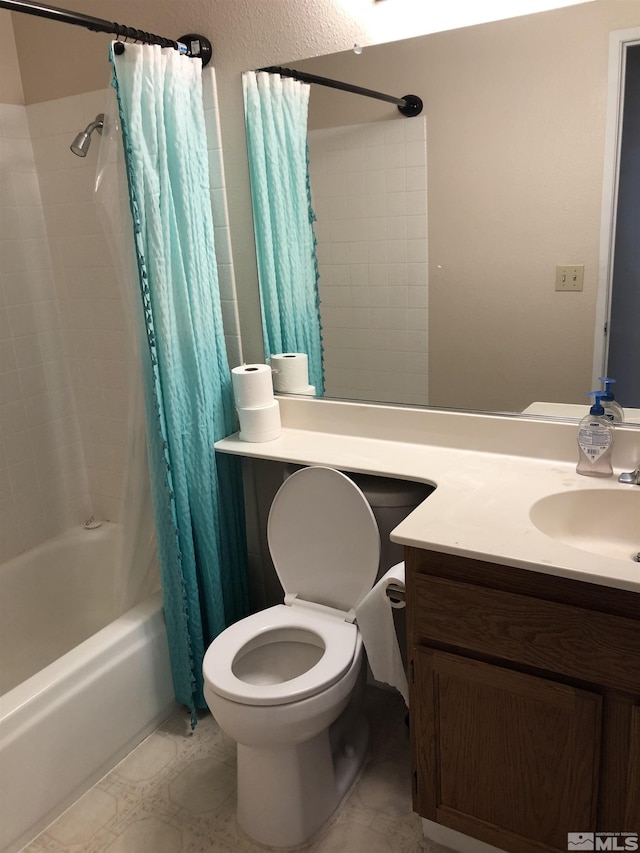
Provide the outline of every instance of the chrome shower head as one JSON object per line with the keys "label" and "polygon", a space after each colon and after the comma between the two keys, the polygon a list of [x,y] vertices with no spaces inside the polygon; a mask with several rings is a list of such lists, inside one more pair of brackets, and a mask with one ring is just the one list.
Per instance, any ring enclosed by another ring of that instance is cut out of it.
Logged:
{"label": "chrome shower head", "polygon": [[96,116],[95,120],[88,125],[85,130],[77,135],[70,146],[70,150],[76,155],[85,158],[90,147],[91,135],[96,130],[101,136],[104,125],[104,114],[102,113]]}

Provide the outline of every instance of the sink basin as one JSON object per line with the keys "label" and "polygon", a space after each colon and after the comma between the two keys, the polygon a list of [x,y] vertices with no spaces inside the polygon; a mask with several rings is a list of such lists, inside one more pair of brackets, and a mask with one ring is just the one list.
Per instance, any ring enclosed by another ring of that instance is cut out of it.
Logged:
{"label": "sink basin", "polygon": [[531,521],[543,533],[568,545],[590,553],[626,560],[635,558],[640,550],[640,487],[630,486],[627,490],[591,489],[553,494],[536,502],[530,510]]}

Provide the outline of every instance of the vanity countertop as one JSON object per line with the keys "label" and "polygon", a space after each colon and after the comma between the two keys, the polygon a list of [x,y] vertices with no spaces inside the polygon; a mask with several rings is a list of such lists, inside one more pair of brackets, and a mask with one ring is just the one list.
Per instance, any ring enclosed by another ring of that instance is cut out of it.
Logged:
{"label": "vanity countertop", "polygon": [[614,478],[583,477],[575,472],[577,424],[424,410],[290,398],[281,401],[283,428],[281,438],[261,443],[241,441],[237,434],[215,443],[218,452],[311,465],[325,465],[344,470],[429,483],[437,489],[391,533],[393,542],[640,592],[640,562],[610,557],[573,547],[540,531],[530,519],[531,506],[546,496],[583,490],[600,490],[604,493],[637,491],[637,548],[640,552],[640,487],[618,484],[617,473],[634,467],[640,457],[640,430],[618,430],[618,461],[614,455]]}

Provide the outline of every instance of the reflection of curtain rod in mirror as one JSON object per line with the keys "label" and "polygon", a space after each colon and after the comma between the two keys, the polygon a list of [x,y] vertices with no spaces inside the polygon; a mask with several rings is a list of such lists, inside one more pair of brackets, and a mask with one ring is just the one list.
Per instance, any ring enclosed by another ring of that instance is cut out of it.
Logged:
{"label": "reflection of curtain rod in mirror", "polygon": [[409,95],[399,98],[339,81],[282,67],[270,66],[258,70],[264,72],[277,74],[287,77],[291,77],[305,83],[312,83],[392,103],[397,105],[399,112],[408,117],[418,116],[423,110],[423,101],[417,95]]}

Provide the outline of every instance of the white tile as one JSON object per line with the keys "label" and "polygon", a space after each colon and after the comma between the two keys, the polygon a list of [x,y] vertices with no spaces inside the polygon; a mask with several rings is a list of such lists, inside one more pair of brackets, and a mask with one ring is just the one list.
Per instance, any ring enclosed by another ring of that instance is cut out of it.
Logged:
{"label": "white tile", "polygon": [[413,166],[426,166],[426,146],[424,142],[420,140],[405,143],[405,151],[406,165],[410,167]]}
{"label": "white tile", "polygon": [[344,196],[331,195],[328,201],[329,219],[347,219],[347,209],[348,199]]}
{"label": "white tile", "polygon": [[385,169],[385,173],[384,192],[394,192],[405,191],[407,188],[407,170],[404,168],[389,168]]}
{"label": "white tile", "polygon": [[427,243],[426,238],[422,240],[411,240],[407,241],[407,259],[409,263],[422,262],[427,262]]}
{"label": "white tile", "polygon": [[360,195],[346,197],[346,209],[347,219],[367,217],[367,200],[366,196]]}
{"label": "white tile", "polygon": [[224,188],[218,188],[211,191],[211,197],[213,221],[216,228],[228,226],[229,222],[226,195]]}
{"label": "white tile", "polygon": [[406,169],[406,186],[407,190],[417,191],[418,190],[427,190],[427,172],[425,166],[414,166]]}
{"label": "white tile", "polygon": [[[340,176],[340,180],[343,192],[340,194],[351,196],[362,196],[366,194],[366,172],[358,172]],[[338,195],[339,193],[332,192],[332,194]]]}
{"label": "white tile", "polygon": [[6,138],[19,139],[26,140],[30,138],[26,107],[18,105],[3,104],[0,116],[2,135]]}
{"label": "white tile", "polygon": [[350,247],[348,243],[344,242],[345,243],[334,243],[330,244],[331,262],[338,265],[342,264],[346,264],[350,262]]}
{"label": "white tile", "polygon": [[408,287],[401,285],[397,286],[390,286],[388,290],[389,292],[389,307],[408,307],[409,303],[408,298]]}
{"label": "white tile", "polygon": [[377,264],[371,263],[368,269],[368,278],[371,286],[380,286],[385,285],[389,282],[388,267],[386,263],[381,263]]}
{"label": "white tile", "polygon": [[384,136],[384,141],[386,145],[402,143],[406,140],[406,126],[411,123],[404,116],[385,123],[383,128]]}
{"label": "white tile", "polygon": [[30,139],[8,138],[4,138],[2,145],[2,162],[3,168],[9,169],[13,172],[22,172],[35,173],[35,166],[34,153]]}
{"label": "white tile", "polygon": [[422,115],[420,116],[411,118],[406,122],[404,127],[405,133],[405,138],[406,142],[419,140],[423,142],[426,140],[426,116]]}
{"label": "white tile", "polygon": [[384,163],[386,169],[397,169],[405,167],[405,147],[404,143],[397,143],[395,144],[388,144],[384,146]]}
{"label": "white tile", "polygon": [[33,366],[42,363],[42,355],[38,335],[34,334],[24,335],[13,340],[16,363],[19,369]]}
{"label": "white tile", "polygon": [[364,218],[358,219],[351,219],[347,221],[345,230],[348,236],[348,240],[352,242],[365,241],[368,239],[368,220]]}
{"label": "white tile", "polygon": [[405,211],[408,216],[413,216],[426,215],[427,211],[427,194],[423,191],[411,191],[406,193],[406,209]]}
{"label": "white tile", "polygon": [[424,263],[411,263],[407,265],[408,275],[408,284],[411,286],[416,286],[427,287],[427,265]]}
{"label": "white tile", "polygon": [[379,241],[369,241],[368,246],[368,260],[370,264],[382,264],[387,262],[388,256],[387,241],[381,240]]}
{"label": "white tile", "polygon": [[397,264],[407,262],[407,241],[403,239],[391,240],[391,239],[387,241],[387,259],[389,264]]}
{"label": "white tile", "polygon": [[[30,287],[30,277],[25,273],[17,273],[5,274],[3,273],[1,277],[2,281],[2,287],[3,301],[8,310],[9,306],[25,304],[30,302],[32,298]],[[5,316],[8,324],[8,312]]]}
{"label": "white tile", "polygon": [[391,193],[387,193],[385,197],[386,203],[386,212],[388,217],[404,216],[407,212],[406,207],[406,202],[407,194],[403,192],[395,192]]}
{"label": "white tile", "polygon": [[223,264],[232,264],[231,248],[230,231],[228,227],[217,227],[215,230],[215,245],[217,262]]}
{"label": "white tile", "polygon": [[20,381],[19,370],[13,370],[0,373],[0,405],[22,400],[23,396]]}
{"label": "white tile", "polygon": [[346,244],[349,252],[349,264],[366,264],[370,259],[370,246],[376,246],[381,245],[376,243],[370,243],[365,240],[357,241]]}
{"label": "white tile", "polygon": [[329,234],[329,242],[334,243],[344,243],[349,241],[349,236],[348,232],[349,226],[349,220],[345,219],[332,219],[327,222]]}
{"label": "white tile", "polygon": [[0,373],[15,370],[17,365],[12,341],[8,339],[6,340],[0,340]]}
{"label": "white tile", "polygon": [[386,189],[386,173],[384,169],[378,169],[376,170],[367,170],[365,174],[366,192],[368,195],[385,193]]}
{"label": "white tile", "polygon": [[371,218],[379,217],[387,215],[386,197],[384,193],[367,196],[367,216]]}
{"label": "white tile", "polygon": [[347,195],[347,189],[350,182],[357,180],[357,178],[362,176],[352,175],[347,175],[347,180],[345,181],[345,174],[327,174],[325,186],[327,195],[339,197]]}
{"label": "white tile", "polygon": [[387,236],[387,221],[385,217],[379,217],[377,218],[371,218],[367,219],[367,238],[371,241],[385,240]]}
{"label": "white tile", "polygon": [[36,333],[37,327],[36,317],[33,305],[29,303],[23,303],[21,304],[8,306],[7,310],[10,328],[12,337],[15,338]]}

